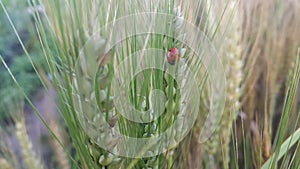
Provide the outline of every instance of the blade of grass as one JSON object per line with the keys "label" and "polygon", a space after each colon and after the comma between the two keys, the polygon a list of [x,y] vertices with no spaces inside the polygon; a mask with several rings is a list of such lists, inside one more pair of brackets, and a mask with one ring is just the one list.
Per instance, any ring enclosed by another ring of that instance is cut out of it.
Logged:
{"label": "blade of grass", "polygon": [[267,161],[269,161],[268,163],[263,165],[264,166],[269,168],[273,168],[277,166],[277,162],[282,156],[283,155],[287,153],[287,149],[282,149],[285,135],[287,130],[288,122],[293,105],[298,86],[299,86],[300,74],[300,54],[298,50],[295,67],[292,78],[288,87],[286,96],[283,109],[283,114],[280,121],[279,126],[279,128],[274,142],[275,148],[275,153],[271,156],[273,157]]}
{"label": "blade of grass", "polygon": [[[293,145],[300,141],[300,128],[296,130],[291,136],[287,138],[281,146],[280,149],[279,153],[277,154],[272,155],[270,159],[266,161],[262,167],[260,168],[263,169],[268,169],[272,164],[274,160],[276,162],[281,158],[291,149]],[[275,159],[276,156],[276,161]]]}

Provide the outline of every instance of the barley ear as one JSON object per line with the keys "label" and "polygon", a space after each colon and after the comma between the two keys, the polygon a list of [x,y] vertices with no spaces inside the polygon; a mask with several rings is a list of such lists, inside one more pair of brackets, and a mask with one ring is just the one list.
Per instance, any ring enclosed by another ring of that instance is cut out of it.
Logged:
{"label": "barley ear", "polygon": [[21,121],[16,121],[16,135],[21,147],[21,149],[25,165],[28,169],[43,169],[44,167],[42,163],[33,150],[33,146],[26,131],[26,126],[24,120],[19,120]]}
{"label": "barley ear", "polygon": [[2,169],[13,169],[13,168],[9,162],[5,159],[4,158],[0,158],[0,165]]}

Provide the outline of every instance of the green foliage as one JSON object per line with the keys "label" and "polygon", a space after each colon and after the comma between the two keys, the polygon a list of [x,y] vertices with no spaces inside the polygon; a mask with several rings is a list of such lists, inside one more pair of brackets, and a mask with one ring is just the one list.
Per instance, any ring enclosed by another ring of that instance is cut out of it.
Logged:
{"label": "green foliage", "polygon": [[[15,57],[13,56],[18,53],[23,50],[19,48],[18,49],[19,44],[16,36],[13,32],[5,14],[3,9],[1,7],[0,10],[0,42],[0,54],[6,59],[8,59],[8,57]],[[28,27],[30,23],[30,19],[27,11],[26,10],[26,1],[10,0],[4,0],[3,3],[7,8],[7,11],[13,20],[16,28],[20,34],[25,43],[27,38],[28,40]],[[19,9],[17,10],[14,9]]]}
{"label": "green foliage", "polygon": [[[11,26],[3,9],[1,7],[0,10],[0,54],[4,59],[10,68],[17,81],[19,82],[27,95],[32,96],[38,87],[41,85],[40,80],[34,70],[30,60],[25,54],[20,43]],[[18,32],[21,39],[31,56],[31,59],[35,66],[44,67],[45,60],[40,51],[38,46],[39,42],[33,30],[30,13],[27,10],[26,1],[10,0],[5,0],[1,2],[6,6],[6,9],[12,20],[15,27]],[[19,90],[14,83],[12,78],[9,74],[4,68],[2,64],[0,64],[0,70],[1,68],[0,77],[0,121],[11,116],[6,110],[8,105],[13,105],[16,98],[22,98],[23,94]]]}
{"label": "green foliage", "polygon": [[[14,59],[13,63],[10,66],[11,70],[14,75],[16,79],[24,90],[26,94],[31,96],[37,91],[36,89],[40,86],[41,86],[40,80],[34,71],[32,66],[30,62],[26,56],[22,56]],[[17,98],[23,97],[23,95],[16,86],[13,81],[11,77],[7,71],[1,71],[0,74],[1,83],[0,84],[0,120],[8,117],[12,114],[9,114],[5,113],[7,105],[11,104],[15,104],[12,102]],[[32,55],[33,62],[36,63],[40,64],[43,62],[38,55]]]}

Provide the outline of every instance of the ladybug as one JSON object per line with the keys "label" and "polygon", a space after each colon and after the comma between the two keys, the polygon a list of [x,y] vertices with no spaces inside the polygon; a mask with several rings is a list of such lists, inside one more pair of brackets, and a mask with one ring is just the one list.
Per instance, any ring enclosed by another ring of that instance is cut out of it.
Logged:
{"label": "ladybug", "polygon": [[176,48],[172,48],[168,51],[167,56],[167,60],[170,65],[174,65],[177,59],[178,62],[180,58],[180,53],[178,49]]}

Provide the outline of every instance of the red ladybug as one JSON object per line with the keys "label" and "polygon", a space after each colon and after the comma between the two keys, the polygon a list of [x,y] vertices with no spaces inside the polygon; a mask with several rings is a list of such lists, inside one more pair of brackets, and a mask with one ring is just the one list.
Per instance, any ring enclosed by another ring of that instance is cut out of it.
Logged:
{"label": "red ladybug", "polygon": [[168,51],[167,56],[167,60],[169,64],[174,65],[177,59],[178,62],[180,59],[180,53],[178,49],[176,48],[172,48]]}

